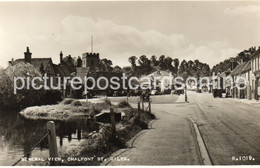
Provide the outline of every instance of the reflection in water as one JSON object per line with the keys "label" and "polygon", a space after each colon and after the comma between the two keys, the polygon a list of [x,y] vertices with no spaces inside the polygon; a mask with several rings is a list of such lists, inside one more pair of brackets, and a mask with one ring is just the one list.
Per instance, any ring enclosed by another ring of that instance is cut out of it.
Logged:
{"label": "reflection in water", "polygon": [[[16,112],[0,112],[0,165],[11,165],[30,150],[32,146],[46,134],[46,120],[29,120],[22,117]],[[67,121],[55,121],[56,127],[57,140],[58,140],[60,147],[68,145],[76,138],[78,143],[82,138],[86,137],[89,132],[97,130],[99,125],[91,120],[83,119],[75,119]],[[47,151],[47,137],[28,157],[32,155],[37,155],[33,157],[36,157],[42,154],[42,152]],[[67,138],[68,142],[64,143]]]}

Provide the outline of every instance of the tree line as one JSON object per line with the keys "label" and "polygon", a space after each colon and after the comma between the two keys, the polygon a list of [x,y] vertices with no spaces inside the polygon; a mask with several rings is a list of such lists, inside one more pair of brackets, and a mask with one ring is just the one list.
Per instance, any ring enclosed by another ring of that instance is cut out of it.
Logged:
{"label": "tree line", "polygon": [[[248,49],[246,49],[244,50],[239,53],[234,57],[234,61],[236,65],[240,64],[242,61],[245,62],[249,61],[250,60],[250,56],[256,51],[256,47],[252,47]],[[214,72],[215,74],[220,73],[227,71],[231,68],[231,60],[229,59],[225,59],[227,60],[222,61],[214,66],[213,67],[211,71],[212,74]]]}
{"label": "tree line", "polygon": [[200,62],[199,60],[194,60],[196,61],[188,60],[190,61],[183,60],[180,62],[178,58],[172,58],[168,56],[162,55],[158,58],[154,55],[152,55],[149,59],[146,55],[141,55],[139,58],[135,56],[132,56],[128,58],[128,62],[132,65],[127,67],[122,68],[122,72],[123,72],[130,75],[139,77],[143,75],[147,75],[157,70],[162,70],[167,71],[179,76],[185,77],[192,76],[194,77],[207,76],[210,74],[210,68],[208,64]]}

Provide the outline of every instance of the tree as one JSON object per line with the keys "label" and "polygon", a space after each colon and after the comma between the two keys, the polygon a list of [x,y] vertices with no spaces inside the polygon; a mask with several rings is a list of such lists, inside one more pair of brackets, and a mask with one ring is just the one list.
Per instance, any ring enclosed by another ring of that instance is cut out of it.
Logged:
{"label": "tree", "polygon": [[157,57],[154,55],[152,55],[150,59],[151,63],[155,66],[159,65],[158,64]]}
{"label": "tree", "polygon": [[175,72],[177,75],[179,66],[179,61],[176,57],[173,61],[175,69]]}
{"label": "tree", "polygon": [[78,57],[76,66],[78,67],[82,67],[82,60],[79,55]]}
{"label": "tree", "polygon": [[106,71],[110,72],[114,69],[111,67],[113,65],[112,61],[108,59],[104,58],[106,59],[102,59],[101,62],[103,66],[103,67],[105,70]]}
{"label": "tree", "polygon": [[161,70],[166,70],[167,69],[167,65],[165,63],[165,59],[164,61],[165,57],[166,56],[162,55],[159,57],[159,66]]}
{"label": "tree", "polygon": [[115,66],[113,70],[113,72],[121,73],[122,72],[122,68],[118,66]]}
{"label": "tree", "polygon": [[137,57],[136,56],[132,56],[130,57],[129,57],[128,61],[129,61],[132,67],[136,67],[136,63]]}
{"label": "tree", "polygon": [[143,56],[140,56],[138,62],[140,66],[150,66],[150,61],[145,55],[141,55]]}
{"label": "tree", "polygon": [[[14,78],[15,77],[20,77],[24,79],[26,79],[25,82],[25,86],[26,86],[36,77],[42,78],[42,74],[34,67],[30,64],[22,62],[20,62],[13,65],[14,66],[9,66],[4,70],[0,70],[0,108],[9,110],[25,108],[25,107],[45,104],[47,101],[46,97],[49,95],[47,95],[47,91],[42,88],[43,89],[36,90],[31,87],[28,89],[25,87],[21,89],[16,91],[16,94],[14,91],[15,85],[13,84],[17,84],[17,86],[21,86],[22,82],[21,80],[16,81],[15,83]],[[61,97],[58,97],[58,92],[60,91],[55,92],[57,91],[50,90],[49,92],[56,93],[51,97],[54,98],[52,103],[56,103]],[[43,82],[39,80],[35,80],[37,81],[34,81],[36,87],[37,87],[41,85],[43,86]]]}

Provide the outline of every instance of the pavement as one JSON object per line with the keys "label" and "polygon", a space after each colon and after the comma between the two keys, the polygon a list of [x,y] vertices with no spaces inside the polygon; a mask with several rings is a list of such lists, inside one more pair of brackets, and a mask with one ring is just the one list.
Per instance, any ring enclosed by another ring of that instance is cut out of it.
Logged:
{"label": "pavement", "polygon": [[[197,165],[201,164],[201,159],[200,159],[196,149],[197,146],[194,141],[195,135],[191,122],[185,118],[173,115],[166,112],[161,112],[161,110],[153,110],[153,112],[156,116],[157,120],[152,121],[150,125],[150,129],[142,131],[134,138],[128,143],[129,148],[124,149],[120,150],[115,153],[109,158],[101,165]],[[129,161],[111,161],[111,159],[117,158],[116,157],[125,158]],[[181,102],[174,102],[180,105],[186,103],[181,100]],[[173,95],[176,101],[179,96]],[[162,106],[157,104],[156,104],[155,107]],[[169,98],[164,96],[163,98],[167,99]],[[133,106],[136,104],[132,104]]]}
{"label": "pavement", "polygon": [[[233,99],[219,98],[213,98],[212,94],[206,93],[202,93],[188,92],[188,99],[189,103],[185,103],[183,95],[178,97],[177,101],[166,104],[152,104],[152,111],[158,119],[152,122],[150,129],[142,131],[130,141],[128,148],[120,150],[112,154],[102,165],[198,165],[203,164],[202,153],[201,153],[194,127],[190,121],[194,121],[201,135],[201,140],[213,165],[260,165],[260,113],[258,104],[251,104],[239,102]],[[126,158],[125,161],[115,161],[117,157]]]}

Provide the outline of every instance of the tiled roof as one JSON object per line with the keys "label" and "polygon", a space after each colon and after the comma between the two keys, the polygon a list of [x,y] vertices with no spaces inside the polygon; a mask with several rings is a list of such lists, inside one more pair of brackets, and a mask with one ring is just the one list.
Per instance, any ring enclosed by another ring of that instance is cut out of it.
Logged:
{"label": "tiled roof", "polygon": [[259,52],[260,54],[260,48],[254,52],[250,57],[252,58],[258,54]]}
{"label": "tiled roof", "polygon": [[[31,60],[31,64],[39,71],[40,71],[41,65],[42,64],[44,68],[44,70],[45,70],[48,64],[51,63],[52,63],[52,62],[51,58],[32,58]],[[18,62],[23,61],[24,63],[24,59],[18,59],[16,61]]]}
{"label": "tiled roof", "polygon": [[65,65],[60,65],[62,64],[56,65],[54,63],[53,67],[54,65],[54,69],[57,76],[58,73],[61,77],[68,77],[72,76],[71,73],[70,73]]}
{"label": "tiled roof", "polygon": [[251,61],[247,61],[249,62],[245,62],[237,66],[230,74],[232,76],[240,74],[247,71],[251,70]]}

